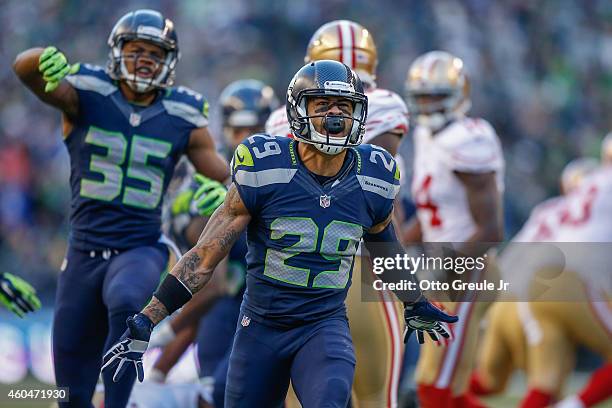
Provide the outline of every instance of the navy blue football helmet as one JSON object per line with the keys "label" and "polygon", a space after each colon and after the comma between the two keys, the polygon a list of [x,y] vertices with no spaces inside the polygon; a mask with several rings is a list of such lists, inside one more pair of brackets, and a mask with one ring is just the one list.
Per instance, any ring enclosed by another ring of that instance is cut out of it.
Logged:
{"label": "navy blue football helmet", "polygon": [[[145,9],[141,9],[127,13],[121,17],[112,30],[108,39],[108,44],[110,48],[107,71],[112,78],[118,80],[124,80],[135,92],[147,92],[155,88],[164,88],[170,86],[174,83],[175,67],[180,56],[178,44],[178,38],[172,21],[166,18],[158,11]],[[158,75],[151,78],[139,78],[136,73],[130,74],[126,68],[122,56],[122,49],[125,42],[139,40],[150,42],[164,49],[166,53],[165,60],[160,62],[162,68]]]}
{"label": "navy blue football helmet", "polygon": [[[307,64],[296,73],[289,86],[287,93],[287,117],[294,137],[306,143],[312,144],[319,150],[327,154],[337,154],[346,147],[359,145],[363,138],[367,116],[367,107],[368,101],[361,80],[348,66],[340,62],[331,60],[319,60]],[[352,116],[344,115],[325,115],[325,134],[316,131],[311,121],[313,117],[318,117],[322,115],[307,115],[307,102],[308,98],[329,96],[340,97],[350,100],[354,106]],[[343,129],[346,123],[351,123],[350,131],[343,137],[334,136],[334,128]]]}
{"label": "navy blue football helmet", "polygon": [[263,129],[267,119],[274,110],[279,106],[279,102],[272,88],[260,81],[252,79],[240,80],[230,83],[222,92],[220,98],[220,103],[222,108],[223,126],[232,128],[241,127],[259,128]]}

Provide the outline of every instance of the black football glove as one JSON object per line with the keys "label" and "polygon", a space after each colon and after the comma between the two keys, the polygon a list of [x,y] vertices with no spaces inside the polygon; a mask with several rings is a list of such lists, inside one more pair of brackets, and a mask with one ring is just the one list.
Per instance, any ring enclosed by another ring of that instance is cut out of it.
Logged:
{"label": "black football glove", "polygon": [[134,367],[138,379],[141,383],[144,378],[144,373],[142,361],[142,357],[147,348],[150,337],[154,326],[150,319],[141,313],[127,318],[126,323],[128,328],[117,343],[109,349],[103,358],[103,362],[102,371],[114,370],[113,381],[117,383],[130,366]]}
{"label": "black football glove", "polygon": [[405,303],[404,316],[406,327],[404,337],[404,342],[407,342],[413,331],[416,331],[417,339],[420,344],[424,344],[424,332],[427,332],[433,341],[440,341],[441,337],[446,338],[450,338],[450,333],[447,327],[446,323],[453,323],[458,321],[458,317],[447,314],[426,300],[412,303]]}

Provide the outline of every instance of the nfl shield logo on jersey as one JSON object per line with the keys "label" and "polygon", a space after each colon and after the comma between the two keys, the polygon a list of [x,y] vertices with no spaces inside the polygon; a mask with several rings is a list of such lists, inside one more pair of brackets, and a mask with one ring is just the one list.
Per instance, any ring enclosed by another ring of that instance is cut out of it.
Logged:
{"label": "nfl shield logo on jersey", "polygon": [[138,127],[141,121],[141,116],[137,113],[131,113],[129,118],[129,122],[132,127]]}
{"label": "nfl shield logo on jersey", "polygon": [[331,197],[327,195],[324,195],[320,196],[320,206],[323,208],[328,208],[330,205]]}
{"label": "nfl shield logo on jersey", "polygon": [[247,327],[250,323],[251,319],[248,316],[244,315],[241,320],[241,324],[243,327]]}

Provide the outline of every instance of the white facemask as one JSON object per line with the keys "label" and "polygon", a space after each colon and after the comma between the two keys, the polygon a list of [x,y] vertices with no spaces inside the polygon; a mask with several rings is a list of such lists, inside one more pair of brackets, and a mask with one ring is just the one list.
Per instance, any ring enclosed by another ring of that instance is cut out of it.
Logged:
{"label": "white facemask", "polygon": [[[344,151],[345,146],[332,146],[316,142],[327,142],[327,136],[320,133],[321,132],[317,132],[309,119],[309,124],[312,144],[321,152],[330,155],[335,155],[339,154],[343,149]],[[335,138],[341,143],[345,142],[348,136],[341,138]]]}
{"label": "white facemask", "polygon": [[166,76],[168,69],[167,63],[163,65],[161,73],[154,77],[148,78],[141,78],[136,74],[130,74],[128,71],[123,58],[121,60],[120,67],[122,78],[124,78],[129,87],[134,91],[138,93],[143,93],[148,92],[152,90],[158,86],[162,79]]}

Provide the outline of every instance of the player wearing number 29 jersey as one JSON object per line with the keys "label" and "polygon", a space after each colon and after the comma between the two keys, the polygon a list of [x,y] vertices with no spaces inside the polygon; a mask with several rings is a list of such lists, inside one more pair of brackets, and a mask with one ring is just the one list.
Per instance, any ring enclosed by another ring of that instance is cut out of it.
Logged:
{"label": "player wearing number 29 jersey", "polygon": [[[247,286],[230,357],[225,398],[225,407],[280,407],[284,401],[290,380],[303,407],[346,407],[350,396],[355,360],[344,304],[357,244],[363,238],[373,258],[403,252],[390,222],[394,199],[400,186],[397,165],[385,150],[366,145],[360,146],[367,116],[367,102],[361,82],[349,67],[336,61],[323,60],[307,64],[296,73],[287,91],[287,110],[295,139],[256,134],[239,145],[232,160],[232,184],[223,203],[212,216],[197,243],[173,268],[142,312],[128,319],[125,336],[105,354],[103,370],[119,378],[128,370],[137,370],[140,379],[144,377],[141,358],[147,346],[153,326],[186,302],[209,282],[216,266],[226,255],[243,230],[247,228]],[[417,289],[408,294],[405,315],[408,330],[417,330],[420,339],[425,329],[433,337],[449,335],[442,323],[458,320],[433,307]]]}
{"label": "player wearing number 29 jersey", "polygon": [[[399,326],[401,311],[389,293],[379,292],[381,302],[362,302],[361,297],[361,284],[369,285],[373,274],[366,267],[363,280],[360,256],[355,261],[353,289],[348,292],[347,305],[348,315],[351,322],[351,332],[357,357],[352,403],[363,408],[397,406],[397,395],[403,350]],[[400,173],[405,174],[402,157],[397,152],[402,137],[408,130],[408,114],[405,102],[396,93],[376,86],[378,55],[373,34],[360,24],[347,20],[336,20],[327,23],[318,28],[312,36],[306,49],[305,62],[329,59],[344,63],[357,73],[364,85],[365,94],[368,98],[368,115],[363,142],[383,147],[393,155],[400,169]],[[272,135],[291,135],[291,129],[287,119],[287,113],[285,107],[274,110],[266,123],[266,133]],[[286,406],[290,408],[299,406],[290,393]]]}
{"label": "player wearing number 29 jersey", "polygon": [[256,135],[249,138],[237,148],[233,161],[233,178],[241,197],[253,218],[248,230],[247,287],[243,304],[244,314],[256,321],[280,327],[291,327],[334,316],[345,317],[344,301],[350,282],[354,254],[364,231],[382,221],[388,216],[399,188],[399,176],[394,160],[386,151],[371,145],[363,145],[349,150],[340,177],[322,184],[306,169],[297,156],[297,142],[288,138]]}

